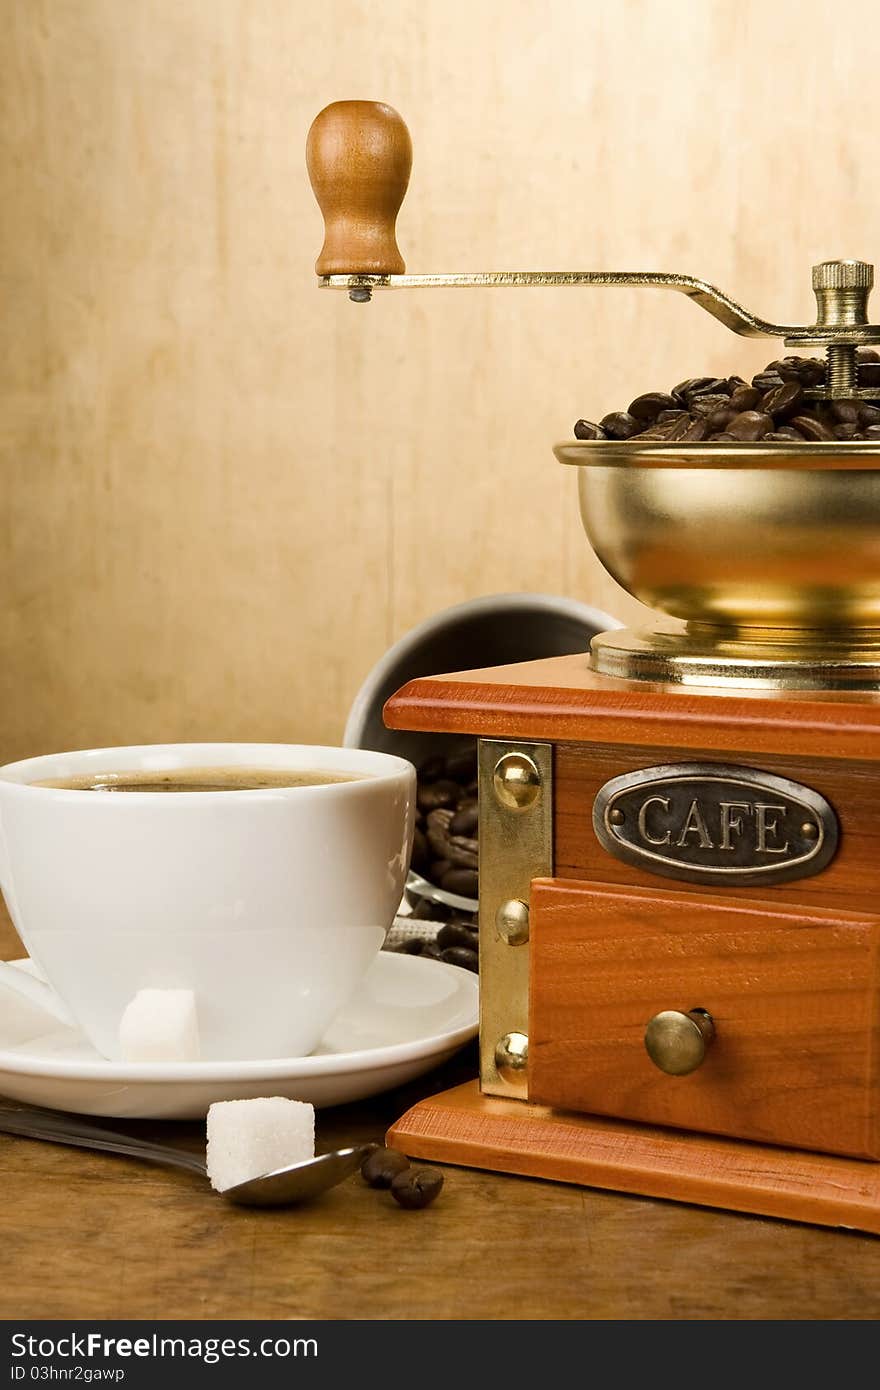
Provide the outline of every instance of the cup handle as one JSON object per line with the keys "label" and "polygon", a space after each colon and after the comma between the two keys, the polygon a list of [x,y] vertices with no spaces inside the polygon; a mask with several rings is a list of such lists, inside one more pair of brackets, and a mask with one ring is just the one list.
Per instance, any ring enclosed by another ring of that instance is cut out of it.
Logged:
{"label": "cup handle", "polygon": [[[7,987],[43,1010],[65,1026],[78,1027],[76,1021],[67,1007],[52,988],[45,982],[7,962],[0,961],[0,987]],[[13,917],[17,920],[8,871],[8,861],[4,829],[0,822],[0,887]]]}
{"label": "cup handle", "polygon": [[51,1015],[58,1021],[66,1026],[77,1027],[76,1021],[64,1003],[50,986],[41,980],[6,962],[0,962],[0,986],[8,988]]}

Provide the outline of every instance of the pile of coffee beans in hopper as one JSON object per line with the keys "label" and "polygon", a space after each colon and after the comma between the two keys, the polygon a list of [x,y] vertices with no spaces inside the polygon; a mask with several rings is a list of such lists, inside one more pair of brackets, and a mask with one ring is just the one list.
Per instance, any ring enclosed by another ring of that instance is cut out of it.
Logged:
{"label": "pile of coffee beans in hopper", "polygon": [[[413,871],[443,891],[469,899],[477,899],[478,883],[477,742],[444,755],[433,755],[417,768],[417,815],[411,866]],[[476,971],[478,967],[477,912],[466,912],[407,890],[413,913],[408,921],[442,922],[438,933],[407,937],[395,950],[406,953],[423,955]]]}
{"label": "pile of coffee beans in hopper", "polygon": [[[827,364],[819,359],[791,356],[773,361],[749,382],[738,376],[689,378],[667,392],[648,392],[634,399],[627,410],[609,413],[596,424],[581,418],[574,426],[575,438],[583,440],[627,440],[637,438],[640,442],[721,443],[740,442],[880,442],[880,407],[864,399],[812,400],[805,393],[812,387],[825,386]],[[860,347],[857,351],[859,387],[877,388],[877,399],[880,403],[880,353],[873,349]]]}

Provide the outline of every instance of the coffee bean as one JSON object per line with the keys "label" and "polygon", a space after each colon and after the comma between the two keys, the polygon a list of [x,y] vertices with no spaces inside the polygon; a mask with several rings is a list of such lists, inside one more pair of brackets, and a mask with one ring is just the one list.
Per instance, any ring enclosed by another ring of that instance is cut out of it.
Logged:
{"label": "coffee bean", "polygon": [[833,428],[834,437],[839,440],[852,440],[859,431],[857,425],[853,423],[837,424]]}
{"label": "coffee bean", "polygon": [[762,394],[781,385],[783,379],[775,372],[762,372],[753,377],[752,382],[752,386]]}
{"label": "coffee bean", "polygon": [[778,436],[791,440],[796,440],[803,441],[804,436],[796,429],[789,425],[782,425],[776,432]]}
{"label": "coffee bean", "polygon": [[386,949],[394,953],[417,956],[422,954],[424,948],[425,942],[423,938],[415,937],[407,937],[395,945]]}
{"label": "coffee bean", "polygon": [[477,747],[475,743],[471,746],[460,750],[448,756],[446,764],[446,776],[463,787],[471,781],[477,774]]}
{"label": "coffee bean", "polygon": [[410,1168],[409,1160],[400,1152],[380,1146],[368,1155],[361,1166],[360,1173],[369,1187],[381,1189],[390,1189],[395,1179],[407,1173]]}
{"label": "coffee bean", "polygon": [[734,435],[724,432],[723,432],[708,436],[708,442],[735,442]]}
{"label": "coffee bean", "polygon": [[683,405],[686,405],[686,396],[688,392],[695,385],[702,381],[708,380],[708,378],[693,378],[686,379],[674,387],[671,394],[676,401]]}
{"label": "coffee bean", "polygon": [[468,898],[476,898],[478,891],[478,874],[476,870],[456,867],[449,867],[439,877],[439,885],[444,891]]}
{"label": "coffee bean", "polygon": [[811,442],[831,441],[835,438],[832,430],[827,426],[814,414],[799,414],[791,420],[792,426],[797,429],[805,439]]}
{"label": "coffee bean", "polygon": [[[439,902],[433,902],[426,898],[419,896],[411,911],[411,920],[418,921],[445,921],[453,915],[453,910],[449,905]],[[415,895],[407,894],[410,898]]]}
{"label": "coffee bean", "polygon": [[868,388],[880,387],[880,362],[866,361],[859,364],[858,375],[858,386]]}
{"label": "coffee bean", "polygon": [[739,389],[747,386],[745,379],[737,375],[727,378],[727,389],[729,394],[732,395]]}
{"label": "coffee bean", "polygon": [[861,403],[858,415],[858,423],[862,429],[872,426],[880,424],[880,408],[866,403]]}
{"label": "coffee bean", "polygon": [[773,426],[773,420],[768,414],[751,410],[742,412],[735,417],[728,425],[727,432],[735,439],[743,441],[759,441]]}
{"label": "coffee bean", "polygon": [[[830,412],[834,422],[838,424],[850,424],[857,425],[860,419],[861,403],[856,400],[839,400],[831,403]],[[877,416],[880,418],[880,411]]]}
{"label": "coffee bean", "polygon": [[880,425],[870,425],[864,431],[864,438],[872,442],[880,441]]}
{"label": "coffee bean", "polygon": [[861,346],[856,348],[856,356],[859,363],[868,362],[880,362],[880,352],[873,348],[864,346]]}
{"label": "coffee bean", "polygon": [[788,416],[797,413],[804,403],[804,391],[799,381],[795,380],[789,380],[767,392],[761,400],[760,410],[773,418],[775,422],[780,422]]}
{"label": "coffee bean", "polygon": [[693,422],[688,414],[684,414],[677,420],[670,425],[664,427],[664,436],[666,440],[673,441],[680,440],[686,438],[690,429],[692,428]]}
{"label": "coffee bean", "polygon": [[764,370],[768,372],[774,372],[784,380],[797,379],[797,372],[801,359],[796,355],[788,355],[780,359],[777,359],[767,364]]}
{"label": "coffee bean", "polygon": [[744,411],[756,409],[763,399],[762,392],[758,389],[752,386],[743,385],[730,395],[729,406],[733,413],[740,413]]}
{"label": "coffee bean", "polygon": [[452,948],[461,948],[471,951],[476,951],[478,944],[478,932],[461,918],[457,918],[449,921],[442,926],[436,937],[437,943],[443,951]]}
{"label": "coffee bean", "polygon": [[628,439],[639,432],[641,428],[640,423],[627,412],[615,412],[604,417],[600,423],[601,428],[609,438],[620,440]]}
{"label": "coffee bean", "polygon": [[658,416],[655,423],[659,426],[670,424],[684,416],[688,416],[688,412],[678,408],[673,408],[662,411]]}
{"label": "coffee bean", "polygon": [[422,873],[427,866],[429,856],[427,839],[424,833],[420,828],[416,827],[414,831],[411,861],[411,866],[417,873]]}
{"label": "coffee bean", "polygon": [[424,958],[440,960],[442,956],[441,948],[437,945],[436,941],[427,941],[423,948],[422,955]]}
{"label": "coffee bean", "polygon": [[683,421],[682,429],[686,429],[692,419],[688,412],[680,412],[675,420],[667,422],[662,425],[658,424],[649,427],[638,435],[639,441],[654,442],[668,440],[673,432]]}
{"label": "coffee bean", "polygon": [[574,427],[574,434],[576,439],[583,440],[587,440],[602,439],[606,437],[600,426],[591,422],[582,419],[577,421]]}
{"label": "coffee bean", "polygon": [[477,808],[472,805],[466,808],[461,809],[454,815],[449,825],[449,834],[458,836],[471,837],[476,833],[478,826],[478,815]]}
{"label": "coffee bean", "polygon": [[426,1208],[440,1195],[444,1182],[443,1175],[436,1170],[421,1169],[400,1171],[390,1185],[391,1194],[401,1207],[407,1210],[417,1210]]}
{"label": "coffee bean", "polygon": [[454,965],[477,973],[479,969],[479,958],[476,950],[457,946],[448,948],[442,950],[440,959],[447,964]]}
{"label": "coffee bean", "polygon": [[797,375],[803,386],[807,388],[825,385],[826,371],[825,363],[814,359],[798,359]]}
{"label": "coffee bean", "polygon": [[418,787],[417,794],[417,803],[420,809],[427,813],[439,808],[450,808],[454,807],[461,794],[459,786],[454,782],[442,776],[439,780]]}
{"label": "coffee bean", "polygon": [[682,441],[688,443],[701,441],[707,437],[710,431],[708,420],[699,418],[690,423],[689,428],[680,436]]}
{"label": "coffee bean", "polygon": [[725,394],[715,394],[696,395],[692,400],[690,406],[690,413],[697,418],[709,417],[715,410],[729,406],[730,398]]}
{"label": "coffee bean", "polygon": [[628,413],[637,420],[649,423],[656,421],[661,412],[675,407],[675,401],[672,396],[661,392],[649,392],[638,397],[630,404]]}
{"label": "coffee bean", "polygon": [[770,362],[764,370],[768,373],[775,373],[783,383],[790,381],[799,382],[799,365],[800,359],[794,356],[790,356]]}
{"label": "coffee bean", "polygon": [[700,396],[708,394],[727,394],[727,379],[704,377],[688,379],[675,387],[672,394],[676,399],[683,400],[689,405],[692,400]]}
{"label": "coffee bean", "polygon": [[726,406],[718,409],[709,416],[706,421],[710,434],[726,430],[727,425],[739,412],[729,401]]}
{"label": "coffee bean", "polygon": [[438,810],[431,813],[428,819],[427,839],[436,863],[432,867],[432,872],[441,872],[435,865],[444,864],[443,873],[449,867],[476,869],[478,865],[478,840],[474,838],[449,834],[452,814],[449,810]]}
{"label": "coffee bean", "polygon": [[437,781],[445,775],[445,759],[440,755],[434,755],[423,762],[418,769],[418,779],[420,783],[429,783]]}

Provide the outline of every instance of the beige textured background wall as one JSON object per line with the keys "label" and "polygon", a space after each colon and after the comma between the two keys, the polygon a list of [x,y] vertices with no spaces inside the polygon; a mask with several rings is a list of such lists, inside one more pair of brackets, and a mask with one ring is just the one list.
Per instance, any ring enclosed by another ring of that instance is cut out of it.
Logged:
{"label": "beige textured background wall", "polygon": [[3,546],[0,550],[1,757],[108,741],[200,737],[337,740],[358,682],[394,637],[432,611],[471,595],[517,588],[570,593],[627,616],[635,610],[589,558],[577,521],[573,480],[549,451],[580,413],[594,416],[685,375],[761,366],[777,348],[734,339],[678,297],[617,291],[445,292],[387,296],[365,309],[316,290],[311,274],[321,228],[303,168],[303,140],[313,114],[338,96],[381,97],[404,113],[415,141],[414,177],[399,229],[409,269],[656,267],[700,272],[770,318],[808,318],[810,262],[833,255],[880,258],[874,102],[880,11],[877,1],[653,0],[139,0],[0,0],[0,227]]}

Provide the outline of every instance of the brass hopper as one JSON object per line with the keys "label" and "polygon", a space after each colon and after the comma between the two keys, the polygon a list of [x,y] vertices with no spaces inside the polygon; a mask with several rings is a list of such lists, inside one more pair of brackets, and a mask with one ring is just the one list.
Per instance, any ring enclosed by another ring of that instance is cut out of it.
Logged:
{"label": "brass hopper", "polygon": [[[626,590],[667,618],[647,630],[600,634],[592,642],[592,667],[610,676],[697,685],[767,685],[785,689],[880,688],[880,451],[874,444],[688,444],[642,443],[631,441],[571,441],[556,446],[557,459],[579,469],[580,506],[585,532],[603,565]],[[316,266],[322,287],[345,290],[354,302],[365,303],[377,292],[403,288],[645,287],[682,292],[732,331],[742,336],[776,338],[801,351],[823,350],[827,357],[826,385],[806,392],[814,399],[878,398],[880,391],[859,386],[856,347],[880,343],[880,326],[867,321],[874,267],[859,260],[828,261],[812,268],[818,315],[812,326],[778,325],[754,315],[716,287],[688,274],[604,271],[517,271],[407,275],[395,235],[395,220],[409,181],[412,142],[399,114],[380,102],[335,102],[318,115],[309,133],[307,152],[310,177],[325,218],[326,238]]]}
{"label": "brass hopper", "polygon": [[871,443],[714,443],[703,445],[641,444],[631,441],[572,441],[555,447],[557,458],[578,468],[581,515],[587,536],[603,565],[628,592],[669,619],[642,631],[607,632],[592,639],[593,668],[609,676],[700,686],[768,686],[783,689],[876,689],[880,683],[880,450]]}

